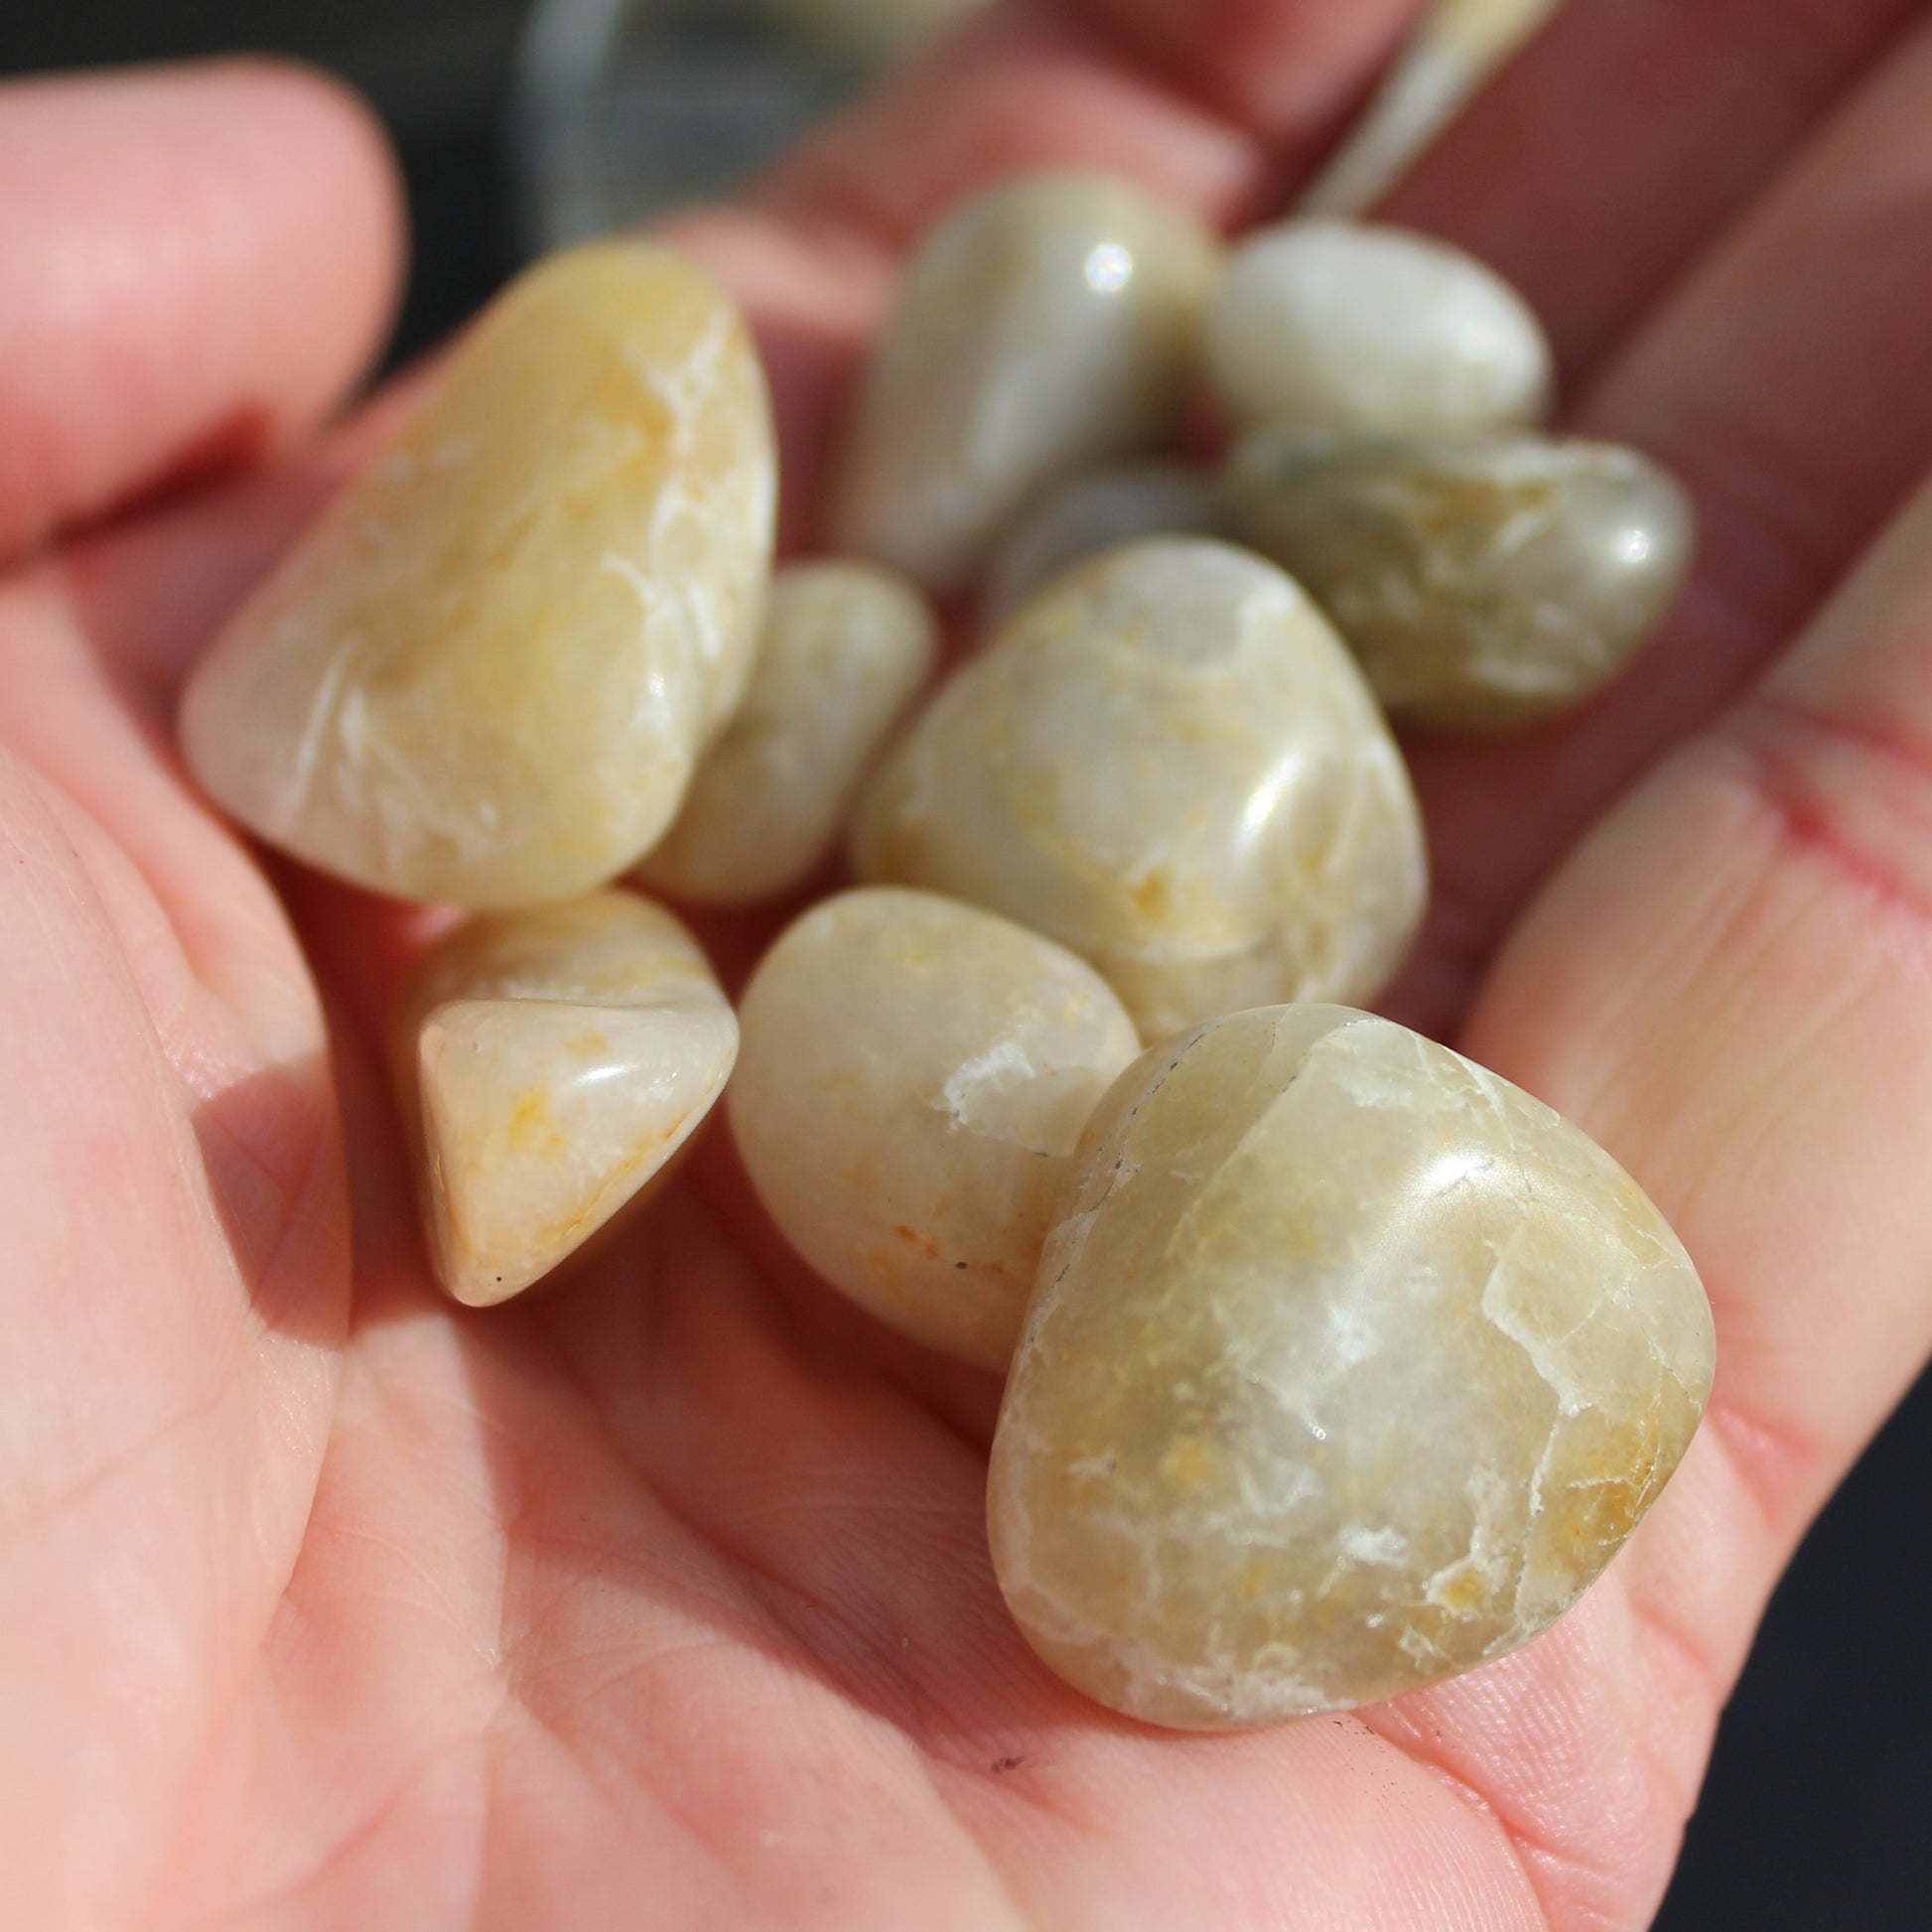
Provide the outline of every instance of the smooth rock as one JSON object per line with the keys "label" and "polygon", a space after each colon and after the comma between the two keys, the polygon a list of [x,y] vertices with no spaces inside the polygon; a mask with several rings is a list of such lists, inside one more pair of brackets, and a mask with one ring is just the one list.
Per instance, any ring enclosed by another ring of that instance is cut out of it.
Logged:
{"label": "smooth rock", "polygon": [[981,622],[992,627],[1008,620],[1025,602],[1076,564],[1134,540],[1163,534],[1225,538],[1232,530],[1217,476],[1181,463],[1147,459],[1081,472],[1049,486],[1018,513],[993,556],[983,583]]}
{"label": "smooth rock", "polygon": [[744,1050],[727,1109],[752,1182],[786,1238],[821,1275],[889,1324],[943,1352],[993,1370],[1007,1366],[1052,1210],[1089,1112],[1140,1047],[1130,1020],[1105,983],[1077,958],[1007,919],[925,893],[874,888],[833,897],[793,923],[760,965],[743,999]]}
{"label": "smooth rock", "polygon": [[659,837],[674,815],[699,753],[735,708],[749,675],[769,558],[775,476],[770,415],[758,355],[728,297],[703,271],[668,249],[629,241],[575,249],[535,266],[488,309],[456,349],[434,393],[390,449],[353,482],[228,628],[189,686],[181,722],[186,755],[208,793],[262,838],[325,870],[389,895],[499,909],[571,897],[621,873]]}
{"label": "smooth rock", "polygon": [[1680,594],[1694,554],[1696,516],[1684,491],[1660,467],[1621,447],[1530,436],[1488,439],[1347,439],[1265,430],[1244,442],[1229,469],[1229,493],[1242,538],[1283,564],[1329,613],[1392,717],[1445,731],[1495,731],[1531,726],[1575,706],[1616,676],[1654,632]]}
{"label": "smooth rock", "polygon": [[1254,232],[1235,249],[1207,310],[1203,355],[1209,380],[1237,424],[1412,434],[1480,432],[1533,425],[1548,413],[1553,387],[1553,351],[1533,311],[1506,282],[1458,248],[1397,228],[1318,218],[1299,218]]}
{"label": "smooth rock", "polygon": [[429,955],[402,1000],[397,1027],[399,1086],[419,1155],[419,1197],[432,1260],[441,1284],[457,1300],[478,1307],[501,1302],[547,1274],[631,1200],[694,1132],[722,1091],[737,1052],[738,1023],[695,940],[669,913],[630,893],[608,891],[552,906],[472,920]]}
{"label": "smooth rock", "polygon": [[913,258],[854,405],[831,508],[831,548],[896,566],[936,593],[957,590],[977,571],[1006,520],[1042,484],[1079,467],[1152,448],[1167,433],[1184,397],[1197,349],[1200,316],[1219,251],[1211,235],[1188,215],[1121,180],[1099,175],[1051,174],[1018,178],[965,203],[936,229]]}
{"label": "smooth rock", "polygon": [[1148,1039],[1259,1002],[1371,998],[1405,954],[1427,897],[1422,829],[1404,765],[1360,674],[1318,610],[1266,560],[1209,540],[1161,538],[1126,546],[1062,578],[945,686],[889,755],[860,800],[851,848],[861,878],[924,887],[998,909],[1080,953],[1111,982]]}
{"label": "smooth rock", "polygon": [[931,676],[937,653],[937,624],[923,596],[897,573],[846,562],[813,562],[786,567],[774,576],[757,664],[741,711],[700,763],[676,822],[638,870],[642,883],[692,904],[741,904],[774,897],[803,886],[833,849],[860,779],[906,707]]}
{"label": "smooth rock", "polygon": [[1582,1132],[1507,1082],[1392,1023],[1330,1007],[1242,1013],[1146,1054],[1110,1089],[1082,1138],[1078,1178],[1048,1239],[997,1429],[989,1483],[989,1526],[1000,1585],[1030,1643],[1056,1672],[1101,1703],[1157,1724],[1218,1730],[1376,1702],[1502,1657],[1560,1616],[1601,1572],[1675,1469],[1702,1416],[1715,1364],[1712,1317],[1693,1265],[1653,1204]]}

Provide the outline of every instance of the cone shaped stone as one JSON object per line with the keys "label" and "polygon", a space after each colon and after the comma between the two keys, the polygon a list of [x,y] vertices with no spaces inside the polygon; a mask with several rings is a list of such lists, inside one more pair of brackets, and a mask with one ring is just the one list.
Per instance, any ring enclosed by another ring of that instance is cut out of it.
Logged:
{"label": "cone shaped stone", "polygon": [[673,818],[699,753],[736,706],[750,671],[769,554],[775,483],[770,414],[758,358],[729,299],[697,266],[658,246],[615,242],[568,252],[530,270],[481,318],[396,443],[349,485],[219,640],[187,691],[182,722],[185,754],[210,795],[262,838],[326,870],[390,895],[495,909],[569,897],[616,876],[644,853]]}

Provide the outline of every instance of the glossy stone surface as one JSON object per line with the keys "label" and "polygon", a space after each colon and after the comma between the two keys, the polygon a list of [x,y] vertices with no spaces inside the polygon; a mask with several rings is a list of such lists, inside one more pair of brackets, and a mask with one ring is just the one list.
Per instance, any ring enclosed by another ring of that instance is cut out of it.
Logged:
{"label": "glossy stone surface", "polygon": [[1078,1153],[1079,1177],[1049,1237],[998,1426],[988,1491],[993,1558],[1006,1598],[1034,1648],[1067,1681],[1109,1706],[1158,1724],[1216,1730],[1378,1701],[1501,1657],[1548,1625],[1597,1577],[1672,1474],[1702,1416],[1715,1365],[1711,1313],[1690,1259],[1647,1197],[1585,1134],[1506,1082],[1395,1024],[1334,1008],[1283,1008],[1234,1016],[1137,1060],[1097,1108]]}
{"label": "glossy stone surface", "polygon": [[534,267],[488,309],[457,348],[435,391],[390,449],[345,489],[220,639],[190,685],[181,722],[186,755],[208,793],[258,835],[321,868],[389,895],[499,909],[579,895],[631,865],[672,820],[699,752],[735,708],[749,674],[768,563],[774,492],[772,430],[759,360],[729,299],[698,267],[659,246],[615,242],[564,253]]}
{"label": "glossy stone surface", "polygon": [[1205,539],[1152,539],[1117,550],[1061,579],[947,684],[892,752],[861,799],[851,849],[861,878],[925,887],[998,909],[1080,953],[1111,982],[1148,1039],[1240,1008],[1284,999],[1369,999],[1402,959],[1427,895],[1423,838],[1405,767],[1360,674],[1320,614],[1288,578],[1260,557]]}
{"label": "glossy stone surface", "polygon": [[1067,1164],[1094,1103],[1140,1049],[1131,1022],[1105,983],[1077,958],[1010,921],[926,893],[874,888],[835,896],[793,923],[760,965],[743,999],[744,1051],[727,1108],[752,1182],[787,1239],[822,1276],[893,1326],[944,1352],[995,1371],[1006,1367]]}
{"label": "glossy stone surface", "polygon": [[1229,536],[1229,519],[1217,475],[1185,464],[1150,459],[1082,471],[1048,487],[1017,513],[989,564],[982,589],[981,621],[993,626],[1007,620],[1030,598],[1073,566],[1130,541],[1157,535]]}
{"label": "glossy stone surface", "polygon": [[1540,324],[1521,296],[1481,263],[1457,248],[1399,228],[1304,217],[1255,231],[1234,250],[1207,311],[1203,353],[1210,382],[1238,424],[1412,434],[1482,432],[1534,424],[1547,414],[1553,387],[1553,355]]}
{"label": "glossy stone surface", "polygon": [[1286,567],[1329,613],[1392,717],[1448,732],[1503,730],[1533,725],[1574,706],[1615,676],[1653,633],[1677,599],[1693,558],[1696,518],[1686,494],[1666,473],[1634,452],[1600,444],[1533,437],[1482,439],[1347,439],[1262,430],[1243,443],[1229,471],[1229,493],[1242,537]]}
{"label": "glossy stone surface", "polygon": [[930,677],[937,653],[937,625],[923,596],[904,578],[873,566],[815,561],[788,567],[774,576],[756,667],[740,713],[700,762],[676,822],[638,870],[644,884],[695,905],[750,903],[804,885],[834,847],[856,786],[892,728]]}
{"label": "glossy stone surface", "polygon": [[483,1307],[512,1297],[563,1261],[656,1175],[708,1113],[730,1074],[737,1048],[737,1022],[696,941],[670,914],[631,894],[610,890],[556,905],[477,919],[460,928],[426,959],[402,1001],[397,1025],[398,1087],[416,1140],[420,1201],[433,1264],[444,1288],[460,1302]]}
{"label": "glossy stone surface", "polygon": [[1197,348],[1200,315],[1218,255],[1214,239],[1193,218],[1117,178],[1050,173],[1018,178],[969,201],[939,226],[914,256],[855,403],[834,490],[830,547],[897,567],[937,593],[959,589],[978,568],[1007,519],[1042,484],[1076,468],[1149,449],[1165,435],[1183,399]]}

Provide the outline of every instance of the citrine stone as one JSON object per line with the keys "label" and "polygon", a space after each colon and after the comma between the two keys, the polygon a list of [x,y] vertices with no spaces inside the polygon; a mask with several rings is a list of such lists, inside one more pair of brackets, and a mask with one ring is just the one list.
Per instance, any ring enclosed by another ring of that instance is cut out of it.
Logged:
{"label": "citrine stone", "polygon": [[622,241],[572,250],[533,267],[487,310],[455,350],[432,396],[236,617],[189,686],[181,722],[186,755],[208,793],[259,836],[318,867],[388,895],[496,909],[572,897],[635,862],[671,822],[699,754],[735,709],[750,673],[769,558],[775,479],[770,413],[758,354],[728,296],[695,264],[662,247]]}
{"label": "citrine stone", "polygon": [[1045,174],[1010,180],[961,206],[925,240],[907,269],[897,302],[856,397],[835,482],[830,528],[833,548],[896,566],[937,593],[960,589],[981,565],[1003,526],[1038,487],[1075,468],[1152,449],[1170,429],[1185,397],[1197,353],[1200,317],[1219,251],[1213,237],[1189,215],[1121,180],[1099,175]]}
{"label": "citrine stone", "polygon": [[1120,1077],[1091,1118],[1043,1256],[998,1426],[988,1490],[992,1553],[1003,1591],[1030,1643],[1062,1677],[1106,1705],[1157,1724],[1218,1730],[1379,1701],[1501,1657],[1550,1624],[1596,1579],[1673,1472],[1701,1419],[1715,1366],[1711,1312],[1691,1261],[1663,1218],[1627,1174],[1577,1128],[1502,1079],[1395,1024],[1342,1009],[1299,1006],[1237,1014],[1148,1052]]}
{"label": "citrine stone", "polygon": [[1360,673],[1323,617],[1288,577],[1264,559],[1214,541],[1158,537],[1118,549],[1056,581],[946,686],[896,745],[861,798],[851,848],[862,879],[926,888],[999,910],[1081,954],[1113,985],[1149,1040],[1240,1007],[1287,999],[1371,999],[1407,951],[1427,895],[1421,822],[1402,759]]}
{"label": "citrine stone", "polygon": [[789,565],[773,578],[757,664],[741,710],[700,763],[678,818],[638,871],[642,883],[688,904],[747,904],[803,887],[836,845],[855,789],[892,728],[933,672],[938,627],[925,598],[906,580],[881,568],[838,560]]}
{"label": "citrine stone", "polygon": [[722,1091],[735,1059],[739,1029],[697,942],[671,915],[633,894],[606,891],[559,904],[471,920],[428,956],[402,1000],[397,1027],[399,1088],[418,1157],[419,1195],[432,1263],[447,1293],[473,1307],[500,1303],[550,1272],[639,1193],[694,1132]]}
{"label": "citrine stone", "polygon": [[885,1321],[930,1346],[986,1368],[1005,1370],[1053,1207],[1091,1107],[1140,1048],[1131,1021],[1103,980],[1074,956],[1001,917],[925,893],[874,888],[835,896],[795,921],[762,962],[743,998],[743,1053],[727,1107],[748,1173],[782,1234],[823,1277]]}

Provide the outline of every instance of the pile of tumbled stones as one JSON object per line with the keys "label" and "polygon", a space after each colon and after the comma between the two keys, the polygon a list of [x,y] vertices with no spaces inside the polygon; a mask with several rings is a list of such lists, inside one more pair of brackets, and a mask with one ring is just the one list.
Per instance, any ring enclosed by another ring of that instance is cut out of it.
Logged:
{"label": "pile of tumbled stones", "polygon": [[[1017,1622],[1046,1664],[1099,1701],[1157,1724],[1225,1728],[1375,1700],[1501,1656],[1562,1613],[1599,1573],[1674,1470],[1699,1421],[1714,1369],[1709,1306],[1672,1230],[1613,1161],[1538,1101],[1426,1037],[1365,1013],[1410,949],[1427,899],[1424,831],[1389,717],[1423,732],[1496,733],[1538,724],[1597,691],[1653,632],[1686,573],[1693,522],[1675,483],[1633,452],[1546,435],[1552,356],[1521,297],[1463,253],[1394,228],[1291,219],[1224,248],[1189,215],[1109,177],[1019,178],[959,207],[918,250],[854,400],[825,521],[830,556],[770,571],[776,458],[761,366],[733,304],[695,264],[649,242],[597,244],[540,263],[499,298],[455,350],[428,401],[234,621],[187,693],[185,751],[209,794],[269,844],[377,893],[475,910],[418,972],[397,1015],[396,1075],[435,1272],[460,1302],[497,1304],[543,1277],[645,1188],[723,1094],[745,1170],[780,1231],[828,1283],[920,1343],[1008,1376],[988,1481],[992,1558]],[[843,842],[857,879],[794,918],[732,1007],[695,937],[649,894],[691,908],[799,899]],[[934,694],[935,596],[989,632]],[[1174,456],[1216,418],[1233,436],[1220,466]]]}

